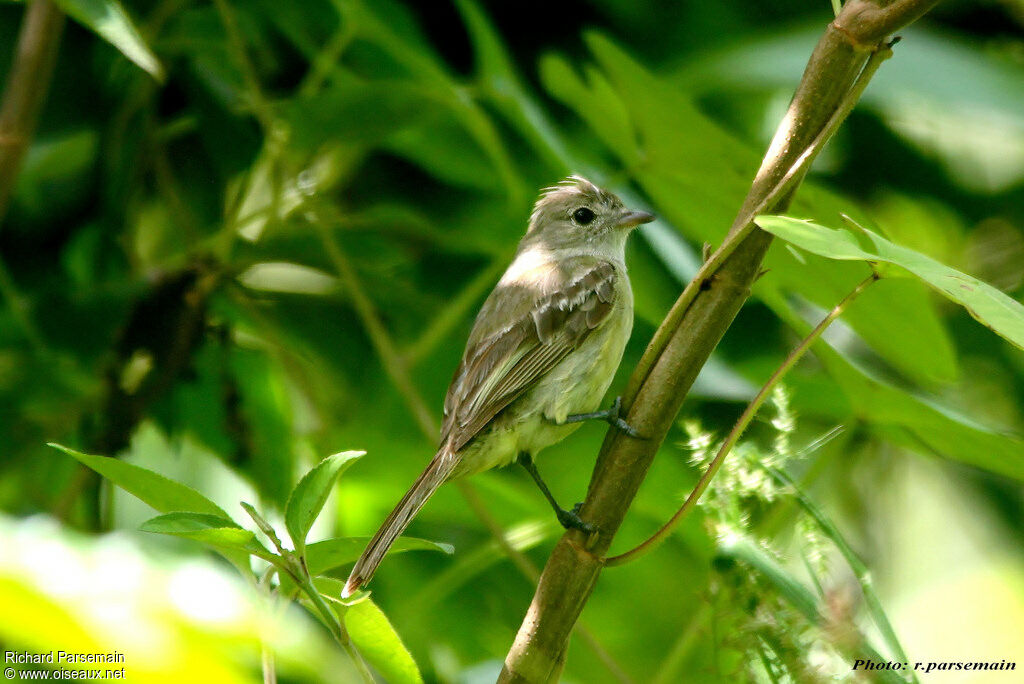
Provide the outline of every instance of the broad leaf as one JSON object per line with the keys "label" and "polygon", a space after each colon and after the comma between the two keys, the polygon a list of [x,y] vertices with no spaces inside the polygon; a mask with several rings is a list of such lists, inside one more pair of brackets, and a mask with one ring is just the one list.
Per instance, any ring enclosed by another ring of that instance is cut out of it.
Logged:
{"label": "broad leaf", "polygon": [[329,456],[308,472],[299,482],[289,496],[285,511],[285,522],[296,551],[302,555],[305,546],[305,538],[327,499],[337,479],[344,470],[355,461],[365,455],[366,451],[348,451]]}
{"label": "broad leaf", "polygon": [[239,550],[265,558],[272,554],[260,543],[253,532],[242,528],[230,519],[215,515],[195,513],[178,512],[158,516],[143,523],[139,528],[143,531],[181,537],[196,540],[219,549]]}
{"label": "broad leaf", "polygon": [[973,277],[960,272],[911,249],[897,245],[869,230],[863,230],[874,244],[874,250],[866,250],[859,245],[853,234],[846,230],[834,230],[815,223],[784,216],[759,216],[756,222],[763,229],[801,248],[818,255],[833,259],[889,263],[905,269],[953,301],[964,307],[971,316],[1019,348],[1024,349],[1024,306],[993,287]]}
{"label": "broad leaf", "polygon": [[344,624],[351,638],[364,658],[378,670],[386,681],[395,684],[415,684],[423,681],[415,662],[399,636],[381,609],[371,600],[367,599],[350,606],[344,613]]}
{"label": "broad leaf", "polygon": [[164,77],[163,69],[158,60],[146,44],[121,4],[116,0],[55,0],[56,4],[71,17],[92,30],[115,47],[126,57],[159,81],[163,81]]}
{"label": "broad leaf", "polygon": [[[329,539],[311,544],[305,549],[307,567],[313,576],[334,568],[357,560],[371,537],[347,537]],[[450,555],[455,551],[451,545],[410,537],[399,537],[389,550],[388,554],[414,550],[426,550],[439,551]]]}
{"label": "broad leaf", "polygon": [[[814,349],[815,356],[824,364],[829,380],[793,372],[786,381],[794,387],[794,401],[799,412],[838,421],[861,420],[870,428],[911,449],[920,451],[923,446],[931,452],[1016,479],[1024,479],[1024,443],[1018,438],[986,426],[932,399],[893,385],[851,361],[827,344],[819,342]],[[780,293],[770,293],[765,301],[800,335],[808,334],[810,327]]]}
{"label": "broad leaf", "polygon": [[220,507],[192,488],[174,481],[147,469],[110,457],[85,454],[51,442],[50,446],[60,450],[76,459],[102,476],[159,511],[165,513],[184,511],[209,514],[227,519],[230,517]]}

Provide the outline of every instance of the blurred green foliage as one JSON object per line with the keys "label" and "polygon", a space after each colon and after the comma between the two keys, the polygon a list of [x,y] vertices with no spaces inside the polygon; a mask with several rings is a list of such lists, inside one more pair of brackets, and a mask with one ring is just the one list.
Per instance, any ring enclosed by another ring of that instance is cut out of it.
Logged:
{"label": "blurred green foliage", "polygon": [[[85,475],[75,461],[44,446],[53,440],[156,471],[205,493],[224,511],[252,499],[284,530],[286,499],[301,475],[331,452],[365,450],[310,531],[310,554],[318,539],[370,534],[428,459],[442,400],[475,311],[521,236],[535,192],[570,172],[582,172],[654,211],[661,219],[635,235],[628,254],[638,316],[615,392],[700,259],[702,243],[718,244],[731,223],[817,36],[832,14],[829,2],[634,3],[617,0],[557,3],[401,3],[394,0],[314,0],[309,2],[132,0],[106,34],[69,23],[45,111],[0,230],[0,492],[5,595],[26,615],[57,604],[69,616],[85,610],[81,593],[61,593],[60,554],[101,554],[111,538],[87,539],[27,516],[53,514],[68,528],[135,531],[153,511]],[[1022,353],[915,279],[891,279],[871,287],[786,381],[799,427],[788,437],[806,454],[786,467],[871,568],[876,590],[911,660],[1008,659],[1021,652],[1024,578],[1021,549],[1024,368]],[[790,214],[836,227],[845,213],[890,240],[992,284],[1019,301],[1024,289],[1024,19],[1019,4],[948,2],[909,30],[798,194]],[[701,681],[772,680],[767,636],[780,635],[778,655],[798,647],[807,616],[757,611],[750,592],[770,607],[785,599],[755,564],[698,524],[689,523],[655,554],[603,576],[569,652],[566,681]],[[452,485],[425,508],[410,533],[455,545],[456,555],[405,554],[389,559],[373,584],[377,613],[352,617],[379,628],[390,618],[428,682],[492,680],[528,606],[533,586]],[[682,409],[712,432],[724,432],[800,336],[870,271],[863,263],[833,261],[777,243],[748,302]],[[836,623],[814,639],[836,641],[860,620],[860,590],[840,562],[815,575],[800,562],[801,506],[786,498],[745,504],[746,538],[772,541],[777,566]],[[492,471],[471,482],[511,545],[541,566],[559,527],[522,473]],[[619,536],[622,551],[640,541],[671,515],[697,477],[683,429],[669,436]],[[541,458],[541,470],[562,499],[582,498],[603,431],[588,426]],[[189,652],[233,669],[220,681],[248,681],[259,675],[259,633],[188,641]],[[290,614],[313,638],[282,666],[282,679],[339,681],[338,657],[322,632]],[[117,531],[138,575],[173,577],[162,559],[200,553],[191,543]],[[3,640],[20,648],[78,647],[73,628],[6,626]],[[25,7],[0,3],[0,45],[12,46]],[[52,575],[25,561],[33,539],[53,536]],[[851,676],[826,658],[806,678]],[[127,649],[120,631],[81,646]],[[857,633],[885,655],[886,640],[871,626]],[[757,619],[754,641],[729,632]],[[117,49],[164,73],[160,83]],[[773,430],[761,426],[749,438],[769,444]],[[65,1],[83,11],[110,3]],[[2,75],[15,55],[0,50]]]}

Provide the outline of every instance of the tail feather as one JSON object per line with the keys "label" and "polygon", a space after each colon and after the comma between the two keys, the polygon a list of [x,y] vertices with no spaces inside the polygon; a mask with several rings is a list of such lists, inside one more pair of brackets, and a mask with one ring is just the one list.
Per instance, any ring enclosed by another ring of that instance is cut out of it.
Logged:
{"label": "tail feather", "polygon": [[442,449],[436,455],[384,521],[352,569],[342,593],[342,599],[350,596],[371,579],[391,546],[406,528],[439,486],[447,480],[458,460],[454,454]]}

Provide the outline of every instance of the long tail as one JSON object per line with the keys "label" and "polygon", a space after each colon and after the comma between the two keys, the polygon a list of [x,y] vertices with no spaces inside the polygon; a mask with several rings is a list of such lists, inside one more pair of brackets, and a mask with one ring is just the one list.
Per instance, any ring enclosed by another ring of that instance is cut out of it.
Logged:
{"label": "long tail", "polygon": [[389,549],[436,490],[449,477],[459,459],[443,447],[436,455],[384,521],[352,569],[342,593],[342,598],[349,597],[362,586],[370,581]]}

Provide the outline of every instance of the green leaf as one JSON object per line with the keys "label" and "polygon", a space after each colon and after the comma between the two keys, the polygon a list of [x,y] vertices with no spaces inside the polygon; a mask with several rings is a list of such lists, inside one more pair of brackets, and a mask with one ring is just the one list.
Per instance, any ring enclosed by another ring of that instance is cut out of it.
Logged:
{"label": "green leaf", "polygon": [[143,523],[140,527],[142,531],[181,537],[195,540],[219,549],[228,549],[239,550],[264,558],[270,557],[270,553],[258,540],[252,531],[242,528],[233,521],[222,516],[199,513],[177,512],[155,517]]}
{"label": "green leaf", "polygon": [[907,270],[951,300],[963,306],[971,316],[1019,348],[1024,349],[1024,306],[995,288],[973,277],[960,272],[913,250],[893,243],[868,229],[863,230],[874,244],[874,252],[863,250],[849,231],[831,229],[812,222],[784,216],[759,216],[756,221],[761,228],[799,247],[818,255],[833,259],[889,263]]}
{"label": "green leaf", "polygon": [[288,498],[285,511],[285,522],[297,553],[302,554],[305,547],[305,538],[327,499],[337,479],[346,468],[364,455],[366,451],[348,451],[329,456],[308,472],[295,487]]}
{"label": "green leaf", "polygon": [[812,222],[783,216],[761,215],[754,222],[763,229],[815,254],[832,259],[874,261],[877,257],[863,250],[854,236],[847,230],[830,230]]}
{"label": "green leaf", "polygon": [[[311,575],[315,575],[356,560],[369,542],[370,537],[346,537],[329,539],[311,544],[305,549],[307,566]],[[399,537],[389,550],[388,554],[416,550],[426,550],[439,551],[450,555],[455,551],[451,545],[410,537]]]}
{"label": "green leaf", "polygon": [[162,82],[164,78],[163,69],[159,61],[146,44],[121,4],[115,0],[55,0],[56,4],[71,17],[105,39],[131,61],[149,73],[157,80]]}
{"label": "green leaf", "polygon": [[[874,374],[867,368],[854,363],[826,343],[818,342],[813,352],[824,366],[830,379],[808,377],[801,373],[790,374],[787,382],[794,387],[794,397],[799,412],[838,421],[863,421],[866,426],[911,450],[933,453],[1013,478],[1024,479],[1024,440],[989,427],[918,392],[895,386]],[[771,293],[766,299],[767,304],[801,336],[810,332],[810,325],[800,317],[781,293]]]}
{"label": "green leaf", "polygon": [[423,680],[414,660],[394,628],[381,609],[371,600],[367,599],[351,606],[344,612],[344,621],[346,629],[359,651],[374,668],[378,670],[385,680],[393,684],[419,683]]}
{"label": "green leaf", "polygon": [[295,452],[295,433],[293,429],[294,406],[288,392],[286,373],[279,360],[261,350],[237,347],[231,347],[229,363],[232,378],[237,385],[240,397],[239,414],[247,427],[246,441],[242,443],[245,457],[238,468],[250,476],[262,496],[283,508],[291,489]]}
{"label": "green leaf", "polygon": [[204,513],[229,519],[225,511],[194,489],[151,471],[111,457],[84,454],[55,443],[49,445],[71,456],[118,486],[132,494],[158,511],[165,513],[184,511],[198,513]]}
{"label": "green leaf", "polygon": [[585,78],[579,75],[565,58],[555,55],[545,55],[540,62],[540,78],[546,90],[563,104],[573,109],[587,124],[604,144],[624,159],[625,163],[635,163],[639,157],[635,132],[628,112],[622,101],[612,88],[603,74],[592,67],[585,70]]}
{"label": "green leaf", "polygon": [[299,149],[314,150],[326,142],[339,142],[351,144],[377,144],[396,132],[435,121],[444,116],[444,110],[432,94],[419,86],[400,82],[357,82],[351,79],[344,79],[319,93],[287,100],[282,107],[282,116],[293,131],[292,145]]}

